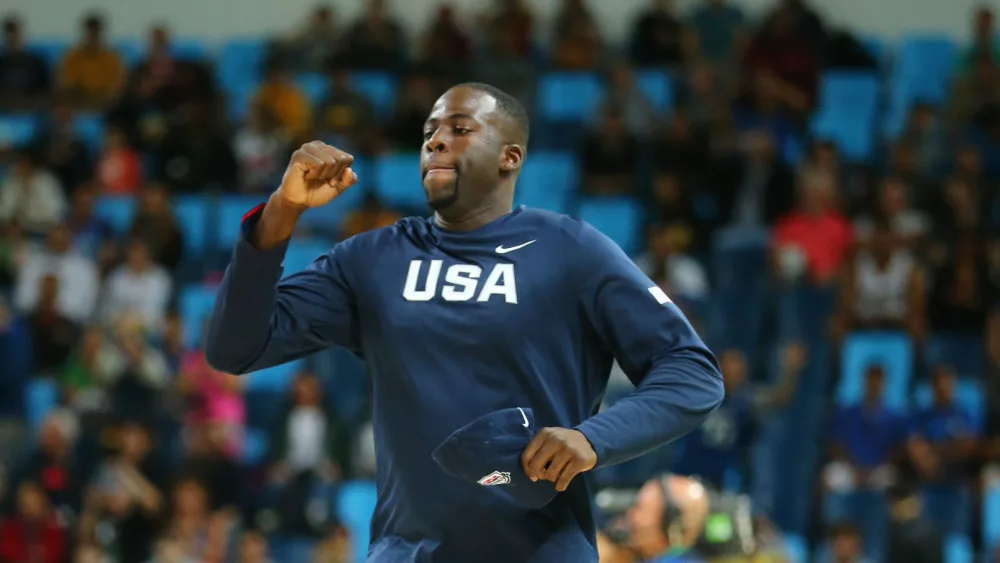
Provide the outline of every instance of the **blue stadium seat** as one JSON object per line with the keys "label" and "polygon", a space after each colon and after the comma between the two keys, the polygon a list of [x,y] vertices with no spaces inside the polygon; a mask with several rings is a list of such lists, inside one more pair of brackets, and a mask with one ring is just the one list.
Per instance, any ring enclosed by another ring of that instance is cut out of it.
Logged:
{"label": "blue stadium seat", "polygon": [[28,383],[26,390],[26,415],[29,427],[33,429],[37,428],[44,419],[58,404],[59,391],[57,383],[51,379],[35,378]]}
{"label": "blue stadium seat", "polygon": [[119,39],[112,42],[112,47],[119,56],[126,67],[131,67],[137,64],[144,58],[145,48],[141,41],[134,39]]}
{"label": "blue stadium seat", "polygon": [[426,208],[426,197],[419,177],[419,155],[415,153],[401,153],[379,157],[375,163],[373,188],[379,197],[386,205],[415,210]]}
{"label": "blue stadium seat", "polygon": [[188,348],[201,347],[203,323],[212,310],[217,289],[215,287],[199,285],[189,285],[181,288],[178,299],[178,307],[182,322],[184,342]]}
{"label": "blue stadium seat", "polygon": [[343,484],[339,491],[338,500],[337,515],[350,533],[355,551],[355,561],[364,561],[367,551],[370,538],[370,523],[377,499],[377,493],[374,483],[366,481],[351,481]]}
{"label": "blue stadium seat", "polygon": [[73,122],[73,128],[80,140],[87,148],[91,155],[96,155],[100,150],[104,142],[104,137],[105,123],[102,115],[94,113],[80,113],[75,116]]}
{"label": "blue stadium seat", "polygon": [[590,224],[609,237],[623,249],[627,254],[632,255],[640,249],[640,233],[644,218],[641,204],[633,198],[615,198],[589,197],[580,199],[576,213],[578,218]]}
{"label": "blue stadium seat", "polygon": [[539,190],[529,191],[519,188],[514,197],[516,204],[563,214],[568,213],[571,208],[571,194],[554,190]]}
{"label": "blue stadium seat", "polygon": [[[982,430],[984,426],[986,413],[986,404],[981,383],[976,380],[968,378],[961,378],[956,381],[955,394],[955,402],[971,416],[978,429]],[[926,409],[932,407],[932,391],[928,381],[919,381],[914,390],[913,405],[914,409]]]}
{"label": "blue stadium seat", "polygon": [[944,548],[944,563],[973,563],[974,559],[974,552],[969,537],[961,534],[953,534],[945,537]]}
{"label": "blue stadium seat", "polygon": [[784,537],[785,551],[788,563],[809,563],[809,554],[808,545],[803,537],[793,534],[789,534]]}
{"label": "blue stadium seat", "polygon": [[981,537],[982,545],[984,553],[992,553],[997,546],[1000,539],[1000,484],[996,483],[991,483],[986,489],[982,500]]}
{"label": "blue stadium seat", "polygon": [[244,391],[249,392],[268,392],[284,394],[288,389],[295,375],[305,368],[305,361],[299,360],[257,371],[244,375],[245,381]]}
{"label": "blue stadium seat", "polygon": [[817,111],[811,122],[811,129],[814,136],[833,141],[846,157],[854,161],[866,161],[871,157],[874,147],[874,127],[879,101],[879,86],[877,77],[873,73],[861,72],[826,72],[821,78]]}
{"label": "blue stadium seat", "polygon": [[131,227],[135,210],[135,202],[134,198],[127,196],[101,196],[95,203],[95,207],[94,212],[96,216],[107,222],[116,233],[121,234],[126,233]]}
{"label": "blue stadium seat", "polygon": [[242,79],[237,78],[223,86],[226,90],[227,110],[227,115],[230,120],[234,122],[242,121],[247,115],[254,96],[257,90],[258,84],[254,81],[249,80],[244,78]]}
{"label": "blue stadium seat", "polygon": [[890,50],[883,39],[875,36],[868,35],[861,38],[860,42],[865,49],[875,60],[879,68],[885,68],[889,61],[890,55]]}
{"label": "blue stadium seat", "polygon": [[8,145],[17,147],[21,147],[29,145],[33,142],[39,133],[39,121],[35,115],[26,114],[0,115],[0,146]]}
{"label": "blue stadium seat", "polygon": [[269,444],[268,435],[266,431],[258,429],[247,428],[244,430],[243,443],[243,449],[241,453],[241,460],[245,465],[253,467],[262,462],[266,457]]}
{"label": "blue stadium seat", "polygon": [[43,39],[35,38],[28,42],[26,47],[28,51],[39,56],[45,61],[49,68],[49,72],[53,74],[57,71],[59,65],[63,57],[70,47],[69,43],[63,38],[45,38]]}
{"label": "blue stadium seat", "polygon": [[907,92],[909,100],[922,99],[935,103],[944,102],[958,59],[958,48],[953,39],[945,35],[916,35],[903,38],[899,45],[892,86],[894,90]]}
{"label": "blue stadium seat", "polygon": [[811,122],[811,132],[814,137],[832,141],[843,155],[849,160],[856,163],[864,163],[871,159],[874,153],[875,137],[875,128],[873,122],[859,120],[847,115],[836,115],[819,116]]}
{"label": "blue stadium seat", "polygon": [[665,114],[670,112],[674,105],[675,100],[673,78],[671,74],[665,71],[657,70],[643,70],[636,73],[636,82],[639,90],[646,96],[657,111]]}
{"label": "blue stadium seat", "polygon": [[322,242],[292,241],[289,246],[284,259],[283,266],[283,275],[286,276],[305,270],[312,262],[329,251],[331,247],[329,244]]}
{"label": "blue stadium seat", "polygon": [[241,38],[228,40],[222,46],[219,52],[217,64],[218,79],[223,90],[230,93],[243,87],[244,83],[252,87],[260,79],[261,67],[266,50],[265,41],[259,38]]}
{"label": "blue stadium seat", "polygon": [[177,59],[193,61],[200,61],[208,57],[209,51],[203,40],[196,38],[187,37],[183,38],[171,38],[171,52]]}
{"label": "blue stadium seat", "polygon": [[552,122],[584,122],[593,114],[603,94],[603,87],[600,80],[596,74],[585,72],[550,72],[541,77],[538,88],[538,103],[541,120]]}
{"label": "blue stadium seat", "polygon": [[550,191],[565,193],[575,193],[579,187],[579,165],[574,154],[567,152],[539,152],[530,154],[525,160],[517,182],[517,190],[525,192]]}
{"label": "blue stadium seat", "polygon": [[960,376],[978,376],[982,374],[985,351],[982,339],[974,337],[968,337],[956,335],[942,335],[936,334],[930,336],[924,348],[924,357],[925,367],[929,369],[941,364],[952,366]]}
{"label": "blue stadium seat", "polygon": [[314,107],[323,101],[327,94],[329,89],[329,79],[325,75],[317,73],[302,73],[295,76],[294,80],[296,84]]}
{"label": "blue stadium seat", "polygon": [[846,338],[841,351],[841,378],[837,391],[837,402],[842,405],[854,404],[862,398],[864,385],[864,370],[873,363],[883,366],[886,376],[884,384],[884,401],[887,406],[901,413],[906,411],[908,403],[908,393],[913,366],[913,344],[904,333],[882,332],[849,334]]}
{"label": "blue stadium seat", "polygon": [[188,253],[188,258],[195,256],[200,256],[206,251],[206,232],[209,220],[208,203],[203,197],[196,196],[177,197],[173,203],[173,211],[179,227],[183,235],[185,249]]}
{"label": "blue stadium seat", "polygon": [[397,81],[394,75],[386,72],[368,71],[363,71],[352,73],[351,78],[353,89],[368,99],[379,118],[385,118],[390,115],[395,104],[397,88]]}
{"label": "blue stadium seat", "polygon": [[227,196],[219,201],[216,219],[216,227],[213,242],[218,249],[227,249],[232,247],[239,235],[241,222],[245,214],[264,201],[261,196]]}

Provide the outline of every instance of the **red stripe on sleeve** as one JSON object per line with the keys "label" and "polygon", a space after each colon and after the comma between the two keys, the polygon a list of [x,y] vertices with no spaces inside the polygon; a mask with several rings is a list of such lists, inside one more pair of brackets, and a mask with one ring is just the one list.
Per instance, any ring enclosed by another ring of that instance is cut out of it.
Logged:
{"label": "red stripe on sleeve", "polygon": [[246,221],[248,219],[261,211],[265,207],[266,203],[260,203],[249,211],[243,215],[242,220],[241,218],[241,223]]}

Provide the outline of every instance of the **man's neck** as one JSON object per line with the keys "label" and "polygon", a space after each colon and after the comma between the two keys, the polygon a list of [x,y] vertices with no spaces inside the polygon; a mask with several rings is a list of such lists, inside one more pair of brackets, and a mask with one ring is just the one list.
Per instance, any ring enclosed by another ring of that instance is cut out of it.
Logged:
{"label": "man's neck", "polygon": [[435,212],[435,223],[443,229],[455,231],[467,231],[476,229],[510,213],[513,207],[511,201],[499,201],[495,199],[486,201],[472,209],[466,211],[456,210],[452,212],[448,209]]}

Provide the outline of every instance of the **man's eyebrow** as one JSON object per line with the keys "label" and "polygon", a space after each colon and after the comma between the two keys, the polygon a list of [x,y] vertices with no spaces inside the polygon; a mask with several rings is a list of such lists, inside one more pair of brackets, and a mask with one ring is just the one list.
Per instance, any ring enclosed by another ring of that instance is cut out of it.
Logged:
{"label": "man's eyebrow", "polygon": [[[472,120],[475,118],[472,115],[464,113],[452,113],[442,119],[467,119]],[[430,118],[424,123],[426,124],[435,123],[442,120],[438,118]]]}

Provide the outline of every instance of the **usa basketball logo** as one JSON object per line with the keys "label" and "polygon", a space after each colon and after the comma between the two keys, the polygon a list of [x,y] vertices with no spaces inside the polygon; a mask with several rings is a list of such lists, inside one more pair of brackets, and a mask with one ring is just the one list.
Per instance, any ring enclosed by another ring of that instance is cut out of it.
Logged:
{"label": "usa basketball logo", "polygon": [[511,482],[510,473],[508,472],[503,472],[495,471],[477,481],[479,484],[485,486],[494,486],[507,484]]}

